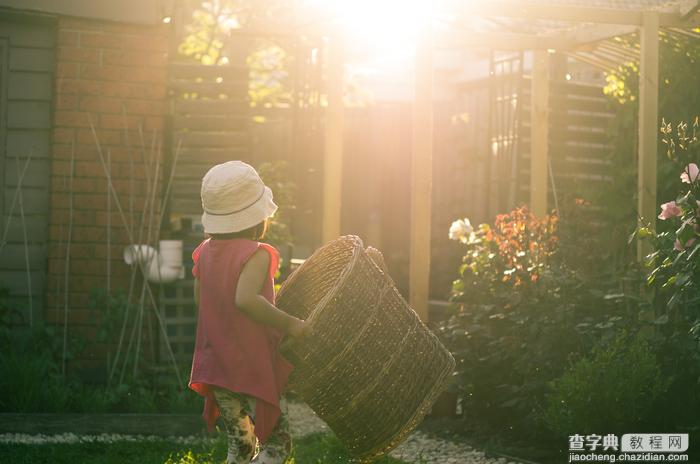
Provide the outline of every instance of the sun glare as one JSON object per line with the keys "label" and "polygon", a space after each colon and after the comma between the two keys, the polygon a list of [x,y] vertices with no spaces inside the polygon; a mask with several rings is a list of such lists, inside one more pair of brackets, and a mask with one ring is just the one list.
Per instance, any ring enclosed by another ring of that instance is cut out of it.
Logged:
{"label": "sun glare", "polygon": [[429,22],[441,2],[425,0],[332,0],[321,2],[317,4],[326,10],[331,18],[333,23],[354,48],[362,48],[371,57],[392,61],[413,54],[415,42],[422,31]]}

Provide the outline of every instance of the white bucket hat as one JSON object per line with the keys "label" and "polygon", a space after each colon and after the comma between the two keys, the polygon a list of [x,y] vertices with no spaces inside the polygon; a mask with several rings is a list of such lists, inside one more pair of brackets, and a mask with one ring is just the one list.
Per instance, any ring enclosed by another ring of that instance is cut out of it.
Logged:
{"label": "white bucket hat", "polygon": [[229,233],[241,231],[255,226],[274,214],[278,207],[273,201],[272,190],[265,185],[253,167],[241,161],[229,161],[212,167],[203,177],[201,191],[201,199],[204,212],[202,216],[202,224],[205,233]]}

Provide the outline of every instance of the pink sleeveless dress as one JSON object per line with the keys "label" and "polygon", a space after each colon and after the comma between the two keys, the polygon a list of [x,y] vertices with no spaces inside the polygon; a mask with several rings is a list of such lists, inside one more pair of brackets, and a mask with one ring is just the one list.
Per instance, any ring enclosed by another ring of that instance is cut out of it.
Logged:
{"label": "pink sleeveless dress", "polygon": [[237,308],[235,304],[235,292],[239,276],[245,262],[261,247],[270,253],[270,267],[261,294],[274,305],[274,277],[279,261],[279,255],[276,249],[270,245],[246,239],[211,240],[206,238],[192,253],[194,264],[192,275],[200,280],[200,296],[196,339],[189,387],[205,397],[203,417],[211,431],[219,412],[210,386],[217,386],[235,392],[252,396],[256,399],[255,414],[255,435],[264,444],[275,426],[280,415],[279,400],[293,367],[278,351],[279,344],[284,334],[275,328],[258,323]]}

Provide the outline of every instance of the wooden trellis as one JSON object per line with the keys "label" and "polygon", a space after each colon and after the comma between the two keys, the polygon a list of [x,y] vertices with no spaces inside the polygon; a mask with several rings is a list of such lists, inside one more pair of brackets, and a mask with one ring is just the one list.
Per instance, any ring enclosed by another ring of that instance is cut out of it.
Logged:
{"label": "wooden trellis", "polygon": [[[606,68],[629,61],[628,51],[609,41],[598,49],[590,44],[638,31],[641,37],[640,50],[637,59],[640,63],[639,128],[638,167],[638,213],[653,224],[656,213],[656,156],[658,116],[658,35],[661,27],[672,31],[683,30],[685,34],[698,35],[686,29],[699,25],[700,0],[684,0],[659,11],[630,10],[516,2],[517,1],[466,2],[461,11],[463,17],[473,16],[573,22],[581,25],[565,32],[558,31],[539,34],[523,34],[500,31],[486,33],[466,30],[460,27],[443,36],[433,36],[429,26],[417,42],[413,138],[410,271],[410,302],[423,319],[427,319],[430,252],[429,242],[431,217],[432,141],[433,134],[432,121],[433,104],[432,99],[433,41],[436,47],[449,48],[477,47],[510,50],[534,50],[534,64],[531,84],[530,171],[531,210],[540,215],[546,212],[549,186],[548,163],[550,145],[549,132],[549,51],[565,51],[575,58]],[[341,137],[342,133],[336,125],[343,123],[337,107],[341,102],[329,102],[328,115],[334,115],[325,135],[330,138]],[[334,177],[326,180],[328,209],[341,206],[331,187],[341,182],[340,172],[326,172]],[[339,216],[327,214],[324,218],[324,230],[338,230]],[[342,154],[335,150],[326,150],[325,160],[335,164]],[[638,242],[638,259],[642,259],[646,252],[644,242]],[[335,60],[335,67],[342,69],[342,60]],[[335,146],[331,140],[326,146]]]}
{"label": "wooden trellis", "polygon": [[[176,360],[180,363],[186,364],[191,362],[194,349],[196,331],[197,315],[193,297],[194,287],[194,279],[184,279],[171,284],[165,284],[160,287],[159,303],[162,317],[169,342]],[[168,359],[166,340],[161,339],[160,348],[160,359]]]}
{"label": "wooden trellis", "polygon": [[[673,33],[700,37],[692,28],[700,26],[700,0],[683,0],[653,11],[593,7],[556,4],[493,0],[488,2],[463,2],[449,31],[437,33],[432,28],[432,19],[428,16],[416,43],[415,94],[413,118],[411,193],[410,302],[423,319],[427,319],[430,260],[430,226],[431,222],[433,117],[433,50],[440,48],[445,49],[482,48],[494,50],[532,50],[534,59],[531,87],[530,156],[530,201],[532,210],[539,215],[546,213],[550,186],[549,163],[551,144],[549,126],[551,118],[549,53],[554,50],[602,69],[608,69],[631,60],[640,62],[639,128],[638,159],[639,172],[638,193],[638,213],[653,223],[656,211],[656,157],[658,114],[658,34],[662,29]],[[330,38],[326,116],[325,120],[323,237],[324,241],[334,238],[340,229],[343,119],[343,36],[332,25],[327,13],[311,10],[299,12],[292,24],[268,24],[257,28],[258,33],[291,34],[325,36]],[[462,20],[474,17],[524,20],[536,33],[520,33],[509,30],[477,31],[462,25]],[[609,39],[637,32],[641,39],[639,52],[621,47]],[[638,260],[645,255],[644,244],[638,243]],[[550,28],[552,21],[565,23],[564,27]]]}

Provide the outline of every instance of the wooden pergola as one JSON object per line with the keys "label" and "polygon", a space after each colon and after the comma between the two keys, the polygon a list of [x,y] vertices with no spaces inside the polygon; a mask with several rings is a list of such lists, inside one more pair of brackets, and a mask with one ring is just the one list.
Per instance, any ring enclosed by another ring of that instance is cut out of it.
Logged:
{"label": "wooden pergola", "polygon": [[[494,17],[537,22],[564,22],[575,25],[565,30],[548,28],[542,33],[478,32],[455,29],[446,34],[435,34],[429,23],[416,45],[415,94],[413,117],[409,282],[410,286],[409,301],[423,320],[427,320],[430,262],[433,127],[433,53],[436,48],[480,47],[501,50],[533,50],[531,93],[530,208],[537,216],[547,213],[548,183],[549,80],[550,72],[548,53],[556,51],[602,69],[610,69],[625,62],[638,61],[640,72],[638,152],[638,215],[653,224],[657,213],[657,141],[658,127],[659,31],[663,29],[671,33],[700,37],[693,29],[700,25],[700,0],[684,0],[664,9],[651,11],[524,3],[511,0],[483,2],[470,2],[458,12],[462,18],[473,16],[488,18]],[[329,87],[324,152],[323,242],[331,240],[340,235],[341,188],[343,147],[343,39],[331,34],[328,82]],[[640,48],[635,52],[608,39],[635,33],[639,34]],[[637,256],[640,261],[646,252],[644,244],[638,243]]]}

